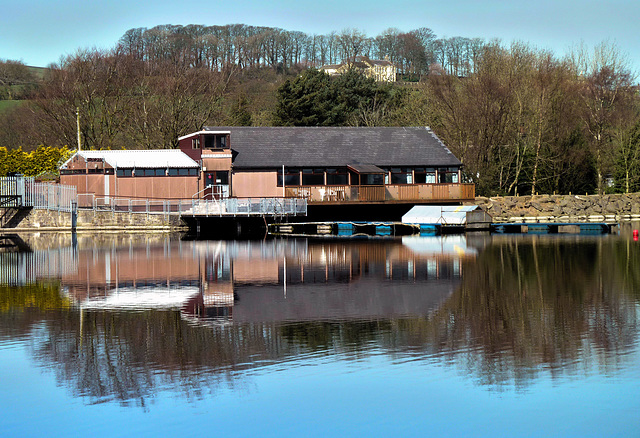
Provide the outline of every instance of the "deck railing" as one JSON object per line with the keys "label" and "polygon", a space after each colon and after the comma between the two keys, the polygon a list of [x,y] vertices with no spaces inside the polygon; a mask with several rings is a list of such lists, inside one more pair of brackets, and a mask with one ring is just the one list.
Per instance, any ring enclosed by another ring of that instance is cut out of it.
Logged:
{"label": "deck railing", "polygon": [[287,198],[303,198],[314,204],[350,202],[383,202],[392,201],[409,202],[432,201],[455,201],[470,200],[475,198],[475,184],[465,184],[451,183],[449,184],[420,184],[364,186],[311,186],[285,187],[285,194]]}
{"label": "deck railing", "polygon": [[232,198],[205,200],[201,199],[158,200],[148,199],[135,199],[115,197],[97,197],[92,194],[80,194],[78,198],[78,208],[83,209],[91,209],[97,211],[107,211],[129,213],[176,215],[232,216],[262,215],[267,216],[276,216],[307,215],[307,200],[302,198]]}
{"label": "deck railing", "polygon": [[192,209],[184,212],[185,215],[204,216],[307,216],[307,200],[303,198],[227,198],[219,200],[194,200]]}

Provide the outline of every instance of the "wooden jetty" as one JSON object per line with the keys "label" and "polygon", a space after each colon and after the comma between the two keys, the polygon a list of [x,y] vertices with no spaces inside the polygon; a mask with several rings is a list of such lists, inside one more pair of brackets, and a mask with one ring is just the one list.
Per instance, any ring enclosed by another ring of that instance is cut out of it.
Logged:
{"label": "wooden jetty", "polygon": [[346,237],[369,236],[395,236],[418,235],[427,236],[449,234],[460,234],[477,231],[488,231],[499,234],[580,234],[584,235],[609,234],[617,230],[618,224],[610,223],[493,223],[487,228],[478,229],[477,223],[459,224],[435,223],[409,223],[392,221],[388,222],[372,221],[323,221],[319,222],[303,222],[273,223],[268,225],[268,232],[273,235],[304,236],[329,236]]}
{"label": "wooden jetty", "polygon": [[562,222],[543,222],[535,223],[523,222],[521,223],[495,223],[491,224],[491,231],[497,233],[505,234],[510,233],[545,234],[556,234],[560,233],[573,234],[608,234],[617,229],[618,223],[592,222],[576,222],[572,223]]}
{"label": "wooden jetty", "polygon": [[270,234],[275,235],[302,236],[336,236],[340,237],[369,236],[398,236],[419,234],[426,235],[434,235],[439,233],[436,227],[422,227],[418,224],[407,224],[400,222],[382,222],[350,221],[330,222],[325,222],[274,223],[269,225],[268,230]]}

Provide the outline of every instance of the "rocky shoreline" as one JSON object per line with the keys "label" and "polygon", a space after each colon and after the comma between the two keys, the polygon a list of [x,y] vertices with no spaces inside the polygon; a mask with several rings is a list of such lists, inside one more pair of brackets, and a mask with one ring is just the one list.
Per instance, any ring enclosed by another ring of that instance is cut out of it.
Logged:
{"label": "rocky shoreline", "polygon": [[587,222],[600,221],[605,222],[636,221],[640,220],[640,192],[630,194],[590,195],[545,195],[494,197],[476,197],[475,204],[481,207],[492,216],[494,222]]}

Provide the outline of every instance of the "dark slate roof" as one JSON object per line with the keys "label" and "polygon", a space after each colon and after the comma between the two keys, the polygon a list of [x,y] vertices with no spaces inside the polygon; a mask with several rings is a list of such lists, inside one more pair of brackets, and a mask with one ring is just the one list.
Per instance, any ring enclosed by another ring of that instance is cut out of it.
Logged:
{"label": "dark slate roof", "polygon": [[353,164],[369,164],[386,167],[393,166],[429,167],[444,166],[460,166],[461,163],[429,128],[422,127],[221,127],[205,127],[204,130],[230,130],[231,148],[234,152],[233,167],[238,168],[272,168],[284,165],[288,167],[338,167]]}

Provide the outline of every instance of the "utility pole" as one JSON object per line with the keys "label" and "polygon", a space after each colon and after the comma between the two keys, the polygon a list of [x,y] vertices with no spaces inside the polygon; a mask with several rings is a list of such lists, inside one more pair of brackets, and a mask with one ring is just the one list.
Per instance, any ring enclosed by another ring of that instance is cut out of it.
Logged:
{"label": "utility pole", "polygon": [[77,132],[77,137],[78,151],[81,151],[81,141],[80,122],[79,107],[76,107],[76,112]]}

